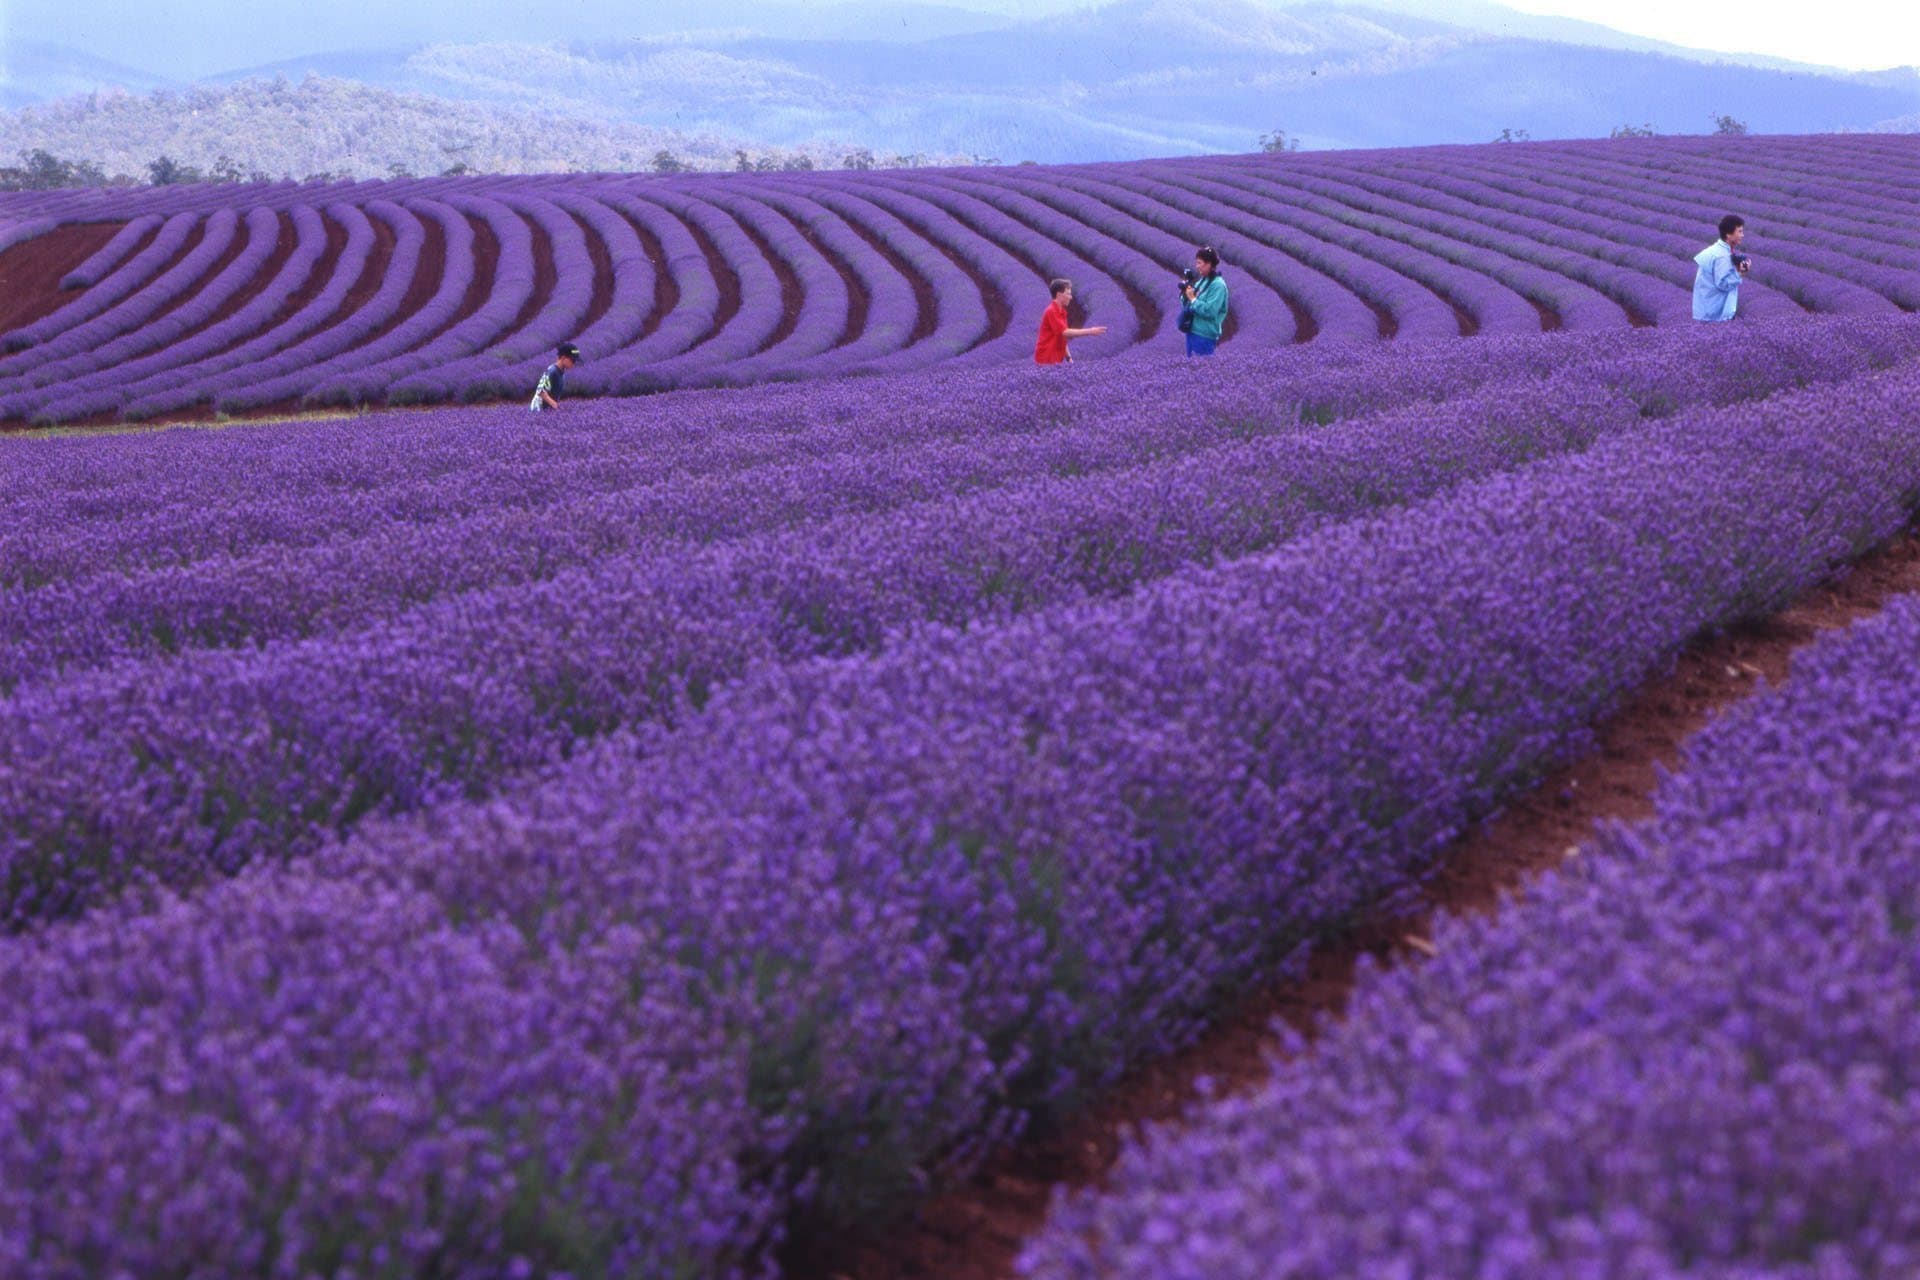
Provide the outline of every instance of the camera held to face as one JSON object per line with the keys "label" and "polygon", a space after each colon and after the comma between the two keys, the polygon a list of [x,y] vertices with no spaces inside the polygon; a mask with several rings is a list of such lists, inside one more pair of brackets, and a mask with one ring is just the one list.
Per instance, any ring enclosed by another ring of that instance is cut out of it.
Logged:
{"label": "camera held to face", "polygon": [[1194,268],[1188,267],[1182,271],[1180,288],[1184,296],[1185,290],[1195,287],[1201,278]]}

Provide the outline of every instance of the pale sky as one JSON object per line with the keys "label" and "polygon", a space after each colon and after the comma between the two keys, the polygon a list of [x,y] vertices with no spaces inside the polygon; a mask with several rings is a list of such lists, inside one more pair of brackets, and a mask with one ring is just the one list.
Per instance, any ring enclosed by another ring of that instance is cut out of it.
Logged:
{"label": "pale sky", "polygon": [[1697,48],[1748,52],[1858,70],[1920,65],[1920,3],[1910,0],[1815,0],[1799,3],[1759,2],[1701,3],[1696,0],[1503,0],[1511,7],[1535,14],[1549,14],[1595,22],[1625,32]]}

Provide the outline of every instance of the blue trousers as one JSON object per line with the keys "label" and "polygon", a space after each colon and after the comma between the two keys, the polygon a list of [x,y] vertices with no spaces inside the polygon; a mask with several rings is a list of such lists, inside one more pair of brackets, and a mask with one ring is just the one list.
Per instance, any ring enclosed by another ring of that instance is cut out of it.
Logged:
{"label": "blue trousers", "polygon": [[1193,333],[1186,333],[1186,353],[1188,357],[1206,357],[1214,355],[1217,347],[1217,339],[1203,337]]}

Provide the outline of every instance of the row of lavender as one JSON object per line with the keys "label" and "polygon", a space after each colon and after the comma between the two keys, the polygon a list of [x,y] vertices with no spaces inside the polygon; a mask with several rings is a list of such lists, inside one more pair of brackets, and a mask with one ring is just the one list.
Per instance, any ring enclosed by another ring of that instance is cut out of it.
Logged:
{"label": "row of lavender", "polygon": [[84,919],[0,942],[0,1243],[9,1275],[210,1272],[716,1274],[756,1271],[795,1214],[855,1221],[1187,1036],[1220,992],[1267,972],[1423,870],[1455,831],[1583,738],[1588,723],[1699,630],[1764,612],[1907,521],[1920,481],[1920,373],[1911,361],[1749,405],[1686,408],[1396,512],[1327,526],[1268,554],[1176,573],[1117,600],[1082,599],[989,625],[903,634],[875,654],[756,665],[694,715],[611,738],[494,799],[381,822],[292,865],[256,866],[191,898],[122,899]]}
{"label": "row of lavender", "polygon": [[[919,441],[842,427],[837,396],[775,395],[828,427],[800,433],[786,414],[771,437],[733,432],[635,452],[636,423],[576,440],[564,457],[485,458],[480,469],[389,471],[401,483],[220,510],[202,490],[254,469],[248,444],[194,447],[225,453],[225,470],[192,469],[179,504],[135,481],[23,502],[32,530],[17,545],[39,584],[8,590],[0,670],[0,878],[9,925],[72,913],[133,882],[195,883],[262,857],[298,854],[366,819],[493,792],[505,780],[565,758],[587,737],[686,718],[716,688],[755,666],[877,649],[905,627],[982,625],[1079,599],[1117,596],[1194,562],[1248,554],[1325,524],[1427,496],[1546,454],[1577,451],[1659,415],[1845,377],[1915,353],[1920,329],[1906,321],[1809,323],[1765,332],[1736,353],[1708,332],[1447,345],[1390,364],[1355,353],[1320,364],[1305,351],[1213,372],[1177,367],[1148,381],[1117,370],[1071,385],[1028,374],[1025,388],[976,374],[901,385],[888,414],[918,425]],[[164,441],[65,441],[32,447],[47,459],[165,450]],[[472,416],[440,432],[485,447],[499,434]],[[665,398],[632,409],[670,425],[686,408]],[[272,433],[255,439],[274,455],[296,451]]]}
{"label": "row of lavender", "polygon": [[1024,1258],[1028,1274],[1058,1278],[1421,1275],[1546,1278],[1603,1275],[1893,1276],[1920,1273],[1920,1210],[1910,1190],[1920,1153],[1920,857],[1920,776],[1919,600],[1909,597],[1797,658],[1789,684],[1725,716],[1689,746],[1684,772],[1662,784],[1655,820],[1602,835],[1574,863],[1491,920],[1446,922],[1433,933],[1439,959],[1399,973],[1365,975],[1346,1019],[1310,1050],[1301,1044],[1256,1096],[1211,1106],[1124,1156],[1107,1192],[1069,1199]]}
{"label": "row of lavender", "polygon": [[211,403],[232,411],[302,399],[312,404],[460,400],[524,394],[549,347],[573,339],[592,354],[573,388],[591,394],[1022,360],[1051,275],[1072,276],[1091,319],[1114,327],[1085,357],[1174,346],[1172,273],[1201,241],[1223,248],[1233,273],[1235,341],[1262,347],[1314,338],[1413,338],[1679,322],[1688,316],[1689,259],[1724,206],[1751,212],[1764,269],[1744,289],[1749,312],[1890,313],[1920,305],[1920,241],[1909,225],[1920,155],[1904,140],[1671,140],[1603,146],[1571,144],[1033,169],[656,180],[604,177],[462,179],[0,196],[0,216],[24,233],[75,220],[124,220],[122,231],[65,277],[78,296],[0,339],[0,418],[152,417]]}

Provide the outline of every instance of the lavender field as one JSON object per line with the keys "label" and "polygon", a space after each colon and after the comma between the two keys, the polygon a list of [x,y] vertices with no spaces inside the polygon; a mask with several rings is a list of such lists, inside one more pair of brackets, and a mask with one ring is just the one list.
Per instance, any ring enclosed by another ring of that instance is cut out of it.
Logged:
{"label": "lavender field", "polygon": [[[1920,233],[1907,229],[1920,152],[1895,139],[1526,146],[1057,169],[685,180],[573,177],[56,195],[0,204],[23,253],[48,236],[82,254],[70,303],[11,330],[3,412],[48,421],[339,400],[515,400],[207,430],[0,436],[0,1276],[747,1276],[777,1275],[791,1235],[879,1230],[1019,1136],[1070,1115],[1369,913],[1416,891],[1464,830],[1591,743],[1594,725],[1704,633],[1764,617],[1909,525],[1920,493]],[[1897,867],[1898,777],[1853,776],[1850,720],[1804,735],[1839,675],[1716,738],[1658,829],[1608,845],[1609,870],[1446,950],[1457,962],[1361,1009],[1335,1060],[1130,1161],[1109,1196],[1070,1200],[1027,1257],[1033,1275],[1258,1276],[1246,1259],[1292,1256],[1294,1274],[1687,1274],[1899,1275],[1920,1235],[1887,1190],[1913,1106],[1895,1032],[1844,1054],[1872,1018],[1912,1022],[1910,882]],[[1808,937],[1764,1018],[1728,994],[1642,1007],[1686,906],[1676,883],[1768,930],[1798,909],[1800,876],[1865,954]],[[1715,1146],[1716,1183],[1633,1181],[1703,1145],[1638,1091],[1676,1090],[1696,1023],[1727,1073],[1760,1073],[1696,1120],[1709,1129],[1798,1088],[1791,1139],[1823,1162],[1788,1169],[1764,1143]],[[1751,314],[1732,327],[1686,322],[1692,256],[1732,201],[1756,226]],[[1203,238],[1227,257],[1238,324],[1214,361],[1180,360],[1168,283]],[[1511,1053],[1551,988],[1538,1043],[1616,1025],[1643,1060],[1544,1083],[1520,1105]],[[1031,365],[1041,277],[1067,271],[1115,333],[1070,370]],[[1817,815],[1768,804],[1795,777],[1784,741],[1860,802],[1858,856],[1833,862]],[[534,418],[518,403],[551,342],[589,347],[590,396]],[[1872,663],[1821,659],[1859,685],[1865,735],[1905,714],[1869,700],[1912,627],[1889,621]],[[1565,1155],[1565,1116],[1588,1136],[1630,1116],[1598,1175]],[[1513,1120],[1461,1137],[1451,1097]],[[1453,1217],[1434,1185],[1456,1174],[1480,1219]],[[1555,968],[1576,946],[1618,991]],[[1756,812],[1753,843],[1712,824]]]}
{"label": "lavender field", "polygon": [[1920,1271],[1920,1214],[1907,1186],[1920,1161],[1918,859],[1913,820],[1920,598],[1903,596],[1880,617],[1803,653],[1789,686],[1725,717],[1693,744],[1686,770],[1663,787],[1655,820],[1614,832],[1500,921],[1453,921],[1435,936],[1440,958],[1416,972],[1373,976],[1347,1024],[1306,1064],[1287,1066],[1264,1093],[1209,1109],[1185,1132],[1131,1152],[1112,1190],[1068,1204],[1025,1260],[1031,1276],[1161,1278],[1416,1274],[1510,1277],[1711,1275],[1900,1276]]}
{"label": "lavender field", "polygon": [[1687,138],[1183,160],[1073,167],[673,178],[602,175],[195,186],[0,194],[0,276],[10,288],[0,334],[0,421],[62,422],[315,405],[465,401],[527,396],[547,350],[570,339],[589,355],[571,388],[590,395],[1009,363],[1027,355],[1049,277],[1073,277],[1084,319],[1112,330],[1080,358],[1136,358],[1170,341],[1179,302],[1170,271],[1201,242],[1223,252],[1235,292],[1229,341],[1255,346],[1668,325],[1687,319],[1690,263],[1724,206],[1739,205],[1759,234],[1766,268],[1746,286],[1741,305],[1754,317],[1828,313],[1893,315],[1920,305],[1920,236],[1911,215],[1920,184],[1920,148],[1907,136]]}

